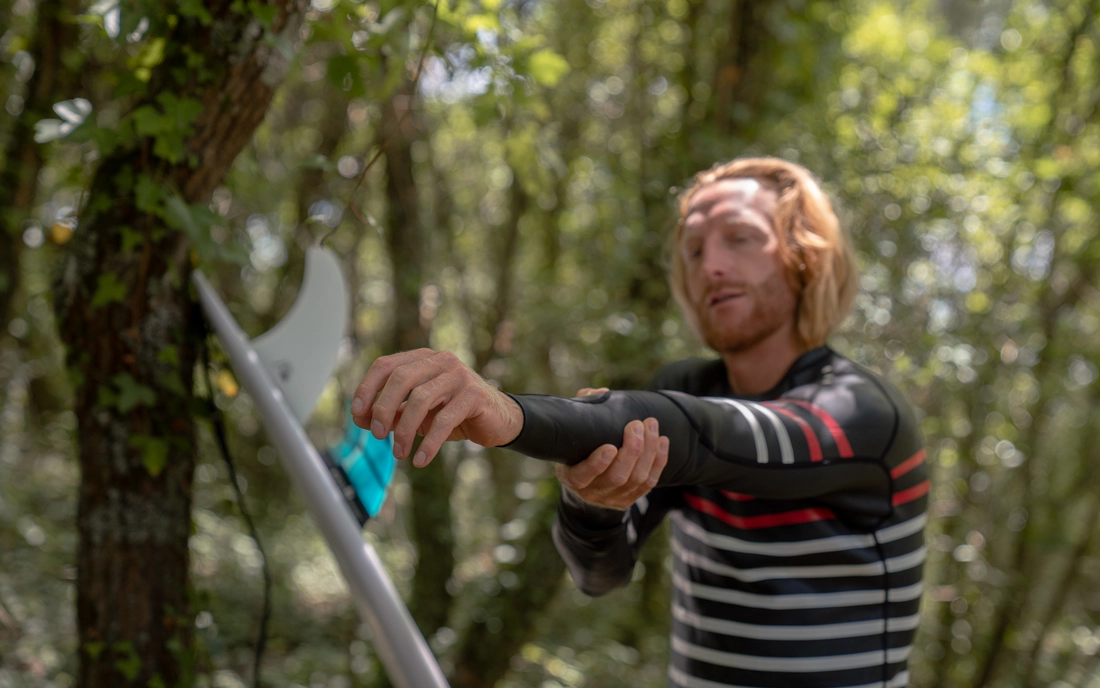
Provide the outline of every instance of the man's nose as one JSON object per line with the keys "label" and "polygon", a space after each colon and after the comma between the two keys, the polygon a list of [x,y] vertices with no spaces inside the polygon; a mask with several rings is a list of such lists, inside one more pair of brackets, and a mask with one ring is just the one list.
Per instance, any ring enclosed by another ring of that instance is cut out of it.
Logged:
{"label": "man's nose", "polygon": [[703,248],[702,260],[700,267],[704,276],[710,279],[721,279],[729,276],[732,267],[729,255],[718,247],[712,246],[707,246]]}

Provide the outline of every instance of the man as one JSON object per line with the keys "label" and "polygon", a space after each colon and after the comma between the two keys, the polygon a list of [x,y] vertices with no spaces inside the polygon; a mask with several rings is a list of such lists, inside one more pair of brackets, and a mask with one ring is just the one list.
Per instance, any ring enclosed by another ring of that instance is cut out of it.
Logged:
{"label": "man", "polygon": [[675,363],[659,373],[652,392],[604,392],[573,400],[499,393],[446,353],[408,352],[376,361],[357,391],[352,414],[379,437],[394,429],[396,456],[404,457],[417,429],[425,436],[413,464],[426,465],[444,439],[468,439],[571,465],[558,471],[565,489],[554,538],[580,589],[598,595],[629,581],[639,547],[667,514],[673,513],[671,542],[675,561],[670,685],[692,688],[731,686],[905,686],[909,680],[905,667],[918,616],[928,481],[914,415],[899,393],[879,378],[822,345],[849,310],[856,284],[851,250],[825,195],[805,168],[769,158],[735,161],[702,173],[682,198],[673,256],[672,288],[690,324],[721,359]]}

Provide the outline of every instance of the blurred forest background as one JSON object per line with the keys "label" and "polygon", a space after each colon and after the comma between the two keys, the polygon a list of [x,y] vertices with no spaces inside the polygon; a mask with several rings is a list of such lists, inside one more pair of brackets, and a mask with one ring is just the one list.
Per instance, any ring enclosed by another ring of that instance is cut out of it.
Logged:
{"label": "blurred forest background", "polygon": [[[934,468],[923,619],[910,663],[917,686],[1100,686],[1100,240],[1100,2],[1093,0],[440,0],[439,6],[390,0],[0,0],[0,686],[249,686],[263,593],[261,556],[244,523],[211,431],[208,378],[273,577],[273,611],[261,676],[267,685],[344,688],[386,685],[333,561],[276,460],[248,396],[239,391],[212,339],[208,366],[186,276],[194,263],[206,270],[250,336],[280,320],[300,285],[305,247],[327,235],[353,283],[354,328],[309,430],[320,447],[341,437],[345,399],[375,356],[424,344],[450,349],[506,390],[571,394],[581,386],[639,387],[665,361],[702,353],[668,298],[664,261],[677,191],[694,172],[735,156],[765,153],[799,161],[822,178],[858,248],[862,288],[855,311],[831,345],[896,382],[919,410]],[[455,444],[426,471],[401,466],[385,510],[366,529],[456,688],[665,686],[668,620],[667,549],[659,536],[646,550],[632,586],[595,601],[574,590],[548,537],[559,489],[549,466],[502,452]]]}

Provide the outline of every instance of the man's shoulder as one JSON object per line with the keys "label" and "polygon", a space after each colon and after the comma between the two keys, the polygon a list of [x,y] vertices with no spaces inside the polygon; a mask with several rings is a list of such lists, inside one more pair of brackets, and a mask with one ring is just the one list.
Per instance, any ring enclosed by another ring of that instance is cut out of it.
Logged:
{"label": "man's shoulder", "polygon": [[708,358],[694,357],[669,363],[661,367],[648,384],[649,389],[662,389],[680,391],[699,396],[720,395],[728,384],[727,372],[723,361],[719,358]]}
{"label": "man's shoulder", "polygon": [[[898,439],[901,449],[916,450],[920,444],[917,415],[903,394],[882,374],[831,350],[827,358],[823,359],[814,379],[802,387],[793,388],[785,397],[808,402],[828,413],[849,434],[869,439],[883,435],[882,440],[892,436]],[[885,441],[883,446],[889,446],[891,442]]]}

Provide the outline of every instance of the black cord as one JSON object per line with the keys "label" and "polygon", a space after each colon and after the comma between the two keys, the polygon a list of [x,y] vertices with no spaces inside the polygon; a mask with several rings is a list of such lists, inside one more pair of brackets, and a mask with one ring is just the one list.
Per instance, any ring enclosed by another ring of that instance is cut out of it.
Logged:
{"label": "black cord", "polygon": [[262,688],[260,671],[262,660],[266,647],[268,626],[271,614],[271,589],[272,583],[268,559],[250,511],[248,508],[238,480],[236,468],[229,450],[223,417],[220,411],[214,403],[214,389],[210,374],[207,337],[203,337],[201,348],[201,360],[208,391],[208,418],[212,426],[214,437],[227,467],[239,510],[245,522],[250,536],[254,541],[261,556],[263,584],[263,600],[259,631],[254,651],[253,676],[253,688]]}

